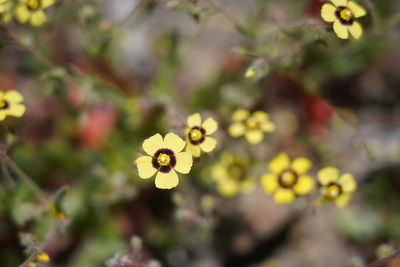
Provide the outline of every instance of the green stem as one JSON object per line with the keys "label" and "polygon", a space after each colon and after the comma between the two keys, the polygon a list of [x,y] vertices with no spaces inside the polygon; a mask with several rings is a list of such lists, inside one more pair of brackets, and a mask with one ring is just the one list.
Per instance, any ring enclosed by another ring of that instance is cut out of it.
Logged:
{"label": "green stem", "polygon": [[43,202],[47,203],[49,205],[53,204],[52,203],[52,202],[42,190],[39,186],[37,186],[35,182],[20,169],[6,154],[2,158],[4,163],[24,182],[34,191],[39,195]]}

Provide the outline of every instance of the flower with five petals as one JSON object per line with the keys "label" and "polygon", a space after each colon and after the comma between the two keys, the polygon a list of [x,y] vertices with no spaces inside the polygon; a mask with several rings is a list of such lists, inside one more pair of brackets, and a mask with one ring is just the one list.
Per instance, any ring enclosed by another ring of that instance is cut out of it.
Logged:
{"label": "flower with five petals", "polygon": [[334,4],[327,3],[322,6],[321,13],[321,17],[327,22],[333,22],[333,27],[334,31],[339,38],[344,39],[348,39],[350,33],[355,39],[359,39],[363,33],[363,29],[360,23],[355,19],[366,15],[366,10],[355,2],[350,0],[330,0]]}
{"label": "flower with five petals", "polygon": [[160,134],[156,134],[144,141],[142,146],[144,151],[149,155],[147,156],[141,156],[136,161],[139,177],[143,179],[149,178],[156,174],[155,183],[155,187],[162,189],[170,189],[176,187],[179,182],[177,172],[184,174],[188,174],[192,166],[193,160],[190,152],[182,152],[185,146],[185,141],[174,133],[168,133],[163,139]]}
{"label": "flower with five petals", "polygon": [[305,195],[310,193],[314,187],[314,182],[313,178],[306,174],[312,165],[311,161],[305,158],[297,158],[291,162],[287,154],[285,153],[281,153],[271,160],[268,166],[270,172],[265,174],[261,177],[261,185],[266,192],[274,195],[274,201],[281,204],[290,203],[294,201],[297,195]]}

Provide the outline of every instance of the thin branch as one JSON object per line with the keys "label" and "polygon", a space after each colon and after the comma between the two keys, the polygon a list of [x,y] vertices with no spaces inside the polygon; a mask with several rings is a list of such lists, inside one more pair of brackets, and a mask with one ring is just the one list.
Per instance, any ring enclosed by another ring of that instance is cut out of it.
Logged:
{"label": "thin branch", "polygon": [[337,114],[339,118],[341,118],[344,122],[352,127],[354,131],[354,136],[356,139],[356,140],[360,142],[367,155],[367,156],[370,160],[374,159],[372,158],[372,154],[365,140],[358,127],[355,125],[344,116],[339,110],[335,109],[335,113]]}
{"label": "thin branch", "polygon": [[52,202],[42,190],[39,186],[37,186],[35,182],[20,169],[7,155],[3,154],[1,155],[2,159],[5,164],[25,183],[34,191],[38,194],[42,201],[46,203],[50,206]]}
{"label": "thin branch", "polygon": [[225,16],[225,17],[236,25],[238,25],[237,21],[236,20],[232,15],[227,12],[225,8],[224,8],[219,4],[218,4],[212,0],[205,0],[207,3],[216,9],[221,12],[221,14]]}

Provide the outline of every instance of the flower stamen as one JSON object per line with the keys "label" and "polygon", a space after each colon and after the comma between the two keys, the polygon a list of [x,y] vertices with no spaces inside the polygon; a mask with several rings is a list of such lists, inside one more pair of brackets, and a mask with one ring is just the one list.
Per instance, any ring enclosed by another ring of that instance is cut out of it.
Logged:
{"label": "flower stamen", "polygon": [[259,124],[256,118],[252,117],[251,117],[247,119],[246,124],[247,128],[250,129],[254,130],[259,128]]}
{"label": "flower stamen", "polygon": [[202,134],[200,130],[198,129],[192,129],[189,134],[191,140],[194,141],[198,141],[202,138]]}
{"label": "flower stamen", "polygon": [[280,174],[279,178],[279,182],[283,187],[290,188],[294,186],[297,183],[298,177],[297,173],[290,169],[287,169]]}
{"label": "flower stamen", "polygon": [[35,11],[33,10],[38,10],[41,6],[41,0],[29,0],[27,3],[27,8],[30,10]]}
{"label": "flower stamen", "polygon": [[331,201],[336,199],[341,195],[342,191],[342,189],[340,185],[335,183],[331,183],[333,184],[328,185],[325,192],[325,198]]}
{"label": "flower stamen", "polygon": [[160,166],[165,166],[169,165],[171,160],[170,156],[164,153],[160,153],[157,158],[157,161]]}

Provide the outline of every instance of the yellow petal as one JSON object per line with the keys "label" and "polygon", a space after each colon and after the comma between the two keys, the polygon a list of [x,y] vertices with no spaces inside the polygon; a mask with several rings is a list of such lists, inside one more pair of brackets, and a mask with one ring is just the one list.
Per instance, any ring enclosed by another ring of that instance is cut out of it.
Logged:
{"label": "yellow petal", "polygon": [[337,36],[342,39],[348,39],[349,34],[348,32],[348,28],[345,26],[341,24],[340,20],[336,20],[333,24],[333,28]]}
{"label": "yellow petal", "polygon": [[235,121],[241,121],[246,120],[249,116],[250,115],[248,111],[244,109],[240,109],[236,111],[235,111],[232,118],[234,122]]}
{"label": "yellow petal", "polygon": [[266,112],[262,111],[255,111],[252,115],[252,117],[257,118],[255,119],[259,122],[264,122],[268,120],[269,119],[269,115]]}
{"label": "yellow petal", "polygon": [[305,158],[297,158],[292,162],[291,166],[291,170],[292,169],[297,172],[297,173],[301,175],[301,174],[305,174],[311,167],[312,166],[312,162],[309,160]]}
{"label": "yellow petal", "polygon": [[205,130],[207,135],[212,134],[216,131],[218,127],[218,123],[212,118],[211,117],[207,119],[206,119],[202,125],[202,126]]}
{"label": "yellow petal", "polygon": [[246,132],[245,135],[246,140],[251,144],[257,144],[261,142],[264,138],[264,133],[260,130],[250,130]]}
{"label": "yellow petal", "polygon": [[337,7],[341,6],[345,6],[347,5],[347,1],[349,0],[329,0]]}
{"label": "yellow petal", "polygon": [[353,12],[355,17],[358,18],[366,15],[367,11],[362,7],[353,1],[349,1],[347,5],[348,8]]}
{"label": "yellow petal", "polygon": [[14,90],[9,90],[11,91],[6,91],[4,94],[5,99],[9,102],[12,103],[18,103],[23,101],[24,99],[22,95],[18,92]]}
{"label": "yellow petal", "polygon": [[300,176],[298,181],[296,185],[294,186],[294,190],[296,194],[301,195],[308,194],[313,190],[314,186],[314,181],[311,177],[306,175],[301,175],[303,176]]}
{"label": "yellow petal", "polygon": [[212,177],[215,181],[219,181],[223,180],[227,178],[227,175],[225,167],[221,164],[216,164],[212,167],[211,172]]}
{"label": "yellow petal", "polygon": [[152,157],[148,156],[141,156],[135,161],[138,169],[138,173],[140,178],[145,179],[150,177],[154,175],[157,171],[158,170],[154,168],[152,164]]}
{"label": "yellow petal", "polygon": [[275,128],[275,124],[270,121],[265,121],[267,122],[263,122],[261,125],[261,129],[265,132],[271,132],[275,131],[276,127]]}
{"label": "yellow petal", "polygon": [[243,193],[247,194],[253,192],[255,188],[255,184],[252,179],[248,177],[249,178],[245,178],[245,179],[240,185],[240,191]]}
{"label": "yellow petal", "polygon": [[294,201],[295,197],[294,192],[290,190],[281,188],[278,188],[275,193],[274,196],[274,200],[276,203],[283,204],[290,203]]}
{"label": "yellow petal", "polygon": [[39,10],[31,14],[30,21],[31,25],[37,27],[41,26],[45,23],[47,19],[46,15],[43,10]]}
{"label": "yellow petal", "polygon": [[341,194],[335,201],[338,207],[343,207],[347,205],[350,201],[351,199],[351,195],[349,194]]}
{"label": "yellow petal", "polygon": [[15,13],[15,17],[19,23],[25,23],[29,19],[31,15],[30,12],[25,5],[20,5],[16,8]]}
{"label": "yellow petal", "polygon": [[239,190],[239,184],[231,179],[226,179],[219,182],[218,181],[217,189],[219,193],[225,197],[233,197],[237,195]]}
{"label": "yellow petal", "polygon": [[318,179],[321,185],[326,185],[332,182],[336,182],[338,178],[339,174],[339,170],[337,168],[331,167],[325,167],[318,172]]}
{"label": "yellow petal", "polygon": [[152,136],[144,141],[142,146],[144,151],[148,154],[152,156],[153,156],[158,149],[162,148],[163,144],[163,139],[161,135],[160,134],[156,134]]}
{"label": "yellow petal", "polygon": [[6,111],[5,109],[5,114],[8,115],[18,117],[20,117],[25,113],[26,109],[24,105],[20,104],[12,104]]}
{"label": "yellow petal", "polygon": [[354,192],[357,188],[357,184],[353,176],[349,173],[345,173],[338,179],[338,183],[342,186],[342,190],[347,193],[350,192]]}
{"label": "yellow petal", "polygon": [[6,117],[6,112],[5,114],[4,110],[0,110],[0,121],[3,121]]}
{"label": "yellow petal", "polygon": [[184,149],[185,145],[186,144],[184,140],[177,135],[173,133],[168,133],[164,138],[164,140],[163,147],[168,148],[175,152],[176,153],[178,153]]}
{"label": "yellow petal", "polygon": [[174,168],[177,172],[185,174],[189,173],[192,166],[193,162],[192,154],[189,152],[182,152],[176,154],[176,164]]}
{"label": "yellow petal", "polygon": [[206,137],[204,141],[200,144],[200,148],[205,152],[207,152],[207,153],[212,151],[216,146],[217,142],[214,138],[208,137]]}
{"label": "yellow petal", "polygon": [[271,173],[266,173],[268,174],[265,174],[261,177],[260,182],[265,192],[269,193],[273,193],[278,187],[278,179],[276,175]]}
{"label": "yellow petal", "polygon": [[272,159],[268,165],[269,170],[274,173],[276,174],[280,174],[283,170],[289,167],[290,160],[289,159],[288,155],[285,153],[280,153],[273,159]]}
{"label": "yellow petal", "polygon": [[321,17],[327,22],[333,22],[338,19],[337,18],[335,13],[336,11],[336,7],[331,4],[327,3],[322,6],[321,13]]}
{"label": "yellow petal", "polygon": [[12,16],[11,12],[7,12],[7,13],[0,14],[0,23],[4,23],[5,24],[9,22],[12,18]]}
{"label": "yellow petal", "polygon": [[169,171],[171,172],[166,173],[158,172],[155,179],[155,186],[160,189],[169,189],[173,188],[177,186],[179,182],[179,179],[177,173],[173,170]]}
{"label": "yellow petal", "polygon": [[352,25],[348,27],[349,30],[352,35],[355,39],[359,39],[362,35],[363,33],[363,29],[361,25],[358,21],[354,21]]}
{"label": "yellow petal", "polygon": [[187,123],[188,127],[193,128],[191,127],[200,126],[201,124],[201,120],[202,122],[201,115],[198,113],[197,113],[190,115],[187,119]]}
{"label": "yellow petal", "polygon": [[245,132],[246,128],[243,123],[239,122],[236,122],[231,125],[228,130],[229,134],[233,137],[237,137],[242,136]]}
{"label": "yellow petal", "polygon": [[186,152],[187,151],[191,153],[193,157],[200,157],[201,153],[201,150],[199,146],[197,145],[192,145],[188,143],[186,148]]}
{"label": "yellow petal", "polygon": [[44,9],[54,4],[55,2],[55,0],[42,0],[41,3],[42,8]]}

